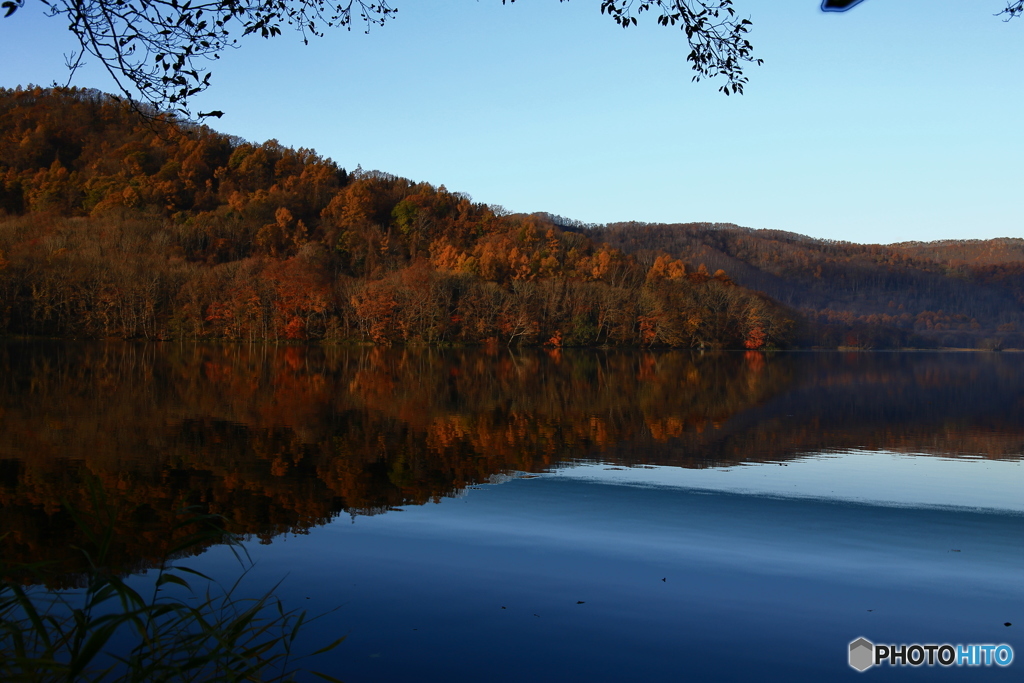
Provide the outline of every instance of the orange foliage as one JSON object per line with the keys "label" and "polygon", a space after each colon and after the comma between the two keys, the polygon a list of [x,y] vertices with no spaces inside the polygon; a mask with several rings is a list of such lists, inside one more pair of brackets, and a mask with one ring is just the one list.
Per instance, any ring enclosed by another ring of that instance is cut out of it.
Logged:
{"label": "orange foliage", "polygon": [[[378,172],[348,172],[310,150],[286,148],[273,139],[258,145],[222,135],[202,126],[163,122],[147,125],[118,102],[95,91],[68,89],[0,90],[0,248],[7,263],[0,286],[0,332],[80,337],[215,338],[242,340],[363,339],[378,343],[469,343],[575,345],[605,344],[742,348],[751,339],[743,310],[752,293],[739,287],[723,296],[724,276],[709,279],[704,268],[692,278],[684,261],[659,253],[651,267],[577,230],[564,230],[548,215],[500,215],[462,194]],[[762,326],[765,347],[786,343],[785,311],[767,305],[763,317],[781,322]]]}

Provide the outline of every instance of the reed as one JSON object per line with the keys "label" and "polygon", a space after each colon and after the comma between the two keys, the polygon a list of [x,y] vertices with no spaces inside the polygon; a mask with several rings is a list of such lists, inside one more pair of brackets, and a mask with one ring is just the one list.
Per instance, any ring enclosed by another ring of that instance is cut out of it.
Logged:
{"label": "reed", "polygon": [[[292,681],[300,672],[299,662],[337,647],[344,637],[306,655],[296,654],[298,633],[313,620],[306,612],[287,608],[275,594],[276,587],[257,597],[244,597],[241,586],[253,564],[239,538],[225,531],[221,517],[186,510],[174,531],[186,531],[158,565],[151,588],[136,590],[129,581],[106,566],[105,559],[115,537],[114,513],[99,492],[92,508],[110,513],[97,530],[95,517],[87,521],[74,510],[66,507],[89,542],[76,549],[84,554],[88,568],[77,589],[48,588],[47,566],[0,567],[0,615],[0,680],[42,682],[263,681]],[[240,562],[240,575],[228,586],[175,561],[215,543],[228,544]],[[15,575],[36,577],[31,586],[10,577]],[[323,680],[338,681],[326,673],[307,671]]]}

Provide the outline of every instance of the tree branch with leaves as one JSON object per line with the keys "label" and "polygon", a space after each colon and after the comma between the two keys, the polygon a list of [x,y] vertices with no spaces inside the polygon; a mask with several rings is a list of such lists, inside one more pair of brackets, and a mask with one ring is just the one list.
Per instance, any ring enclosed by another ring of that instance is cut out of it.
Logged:
{"label": "tree branch with leaves", "polygon": [[[87,57],[97,60],[113,79],[121,95],[137,106],[146,105],[156,111],[167,111],[190,118],[222,115],[217,111],[194,114],[189,106],[192,99],[211,85],[212,72],[208,66],[230,48],[238,48],[240,38],[253,35],[269,39],[280,35],[285,27],[298,31],[304,43],[329,29],[361,27],[366,31],[382,25],[398,11],[385,0],[106,0],[41,0],[51,18],[63,17],[81,47],[67,59],[71,79]],[[752,23],[736,16],[732,0],[602,0],[601,10],[624,28],[637,24],[637,17],[651,10],[658,13],[657,22],[664,26],[678,26],[686,33],[691,49],[687,59],[695,72],[694,80],[723,77],[727,82],[719,89],[726,93],[741,93],[747,80],[743,73],[744,64],[761,62],[752,57],[752,47],[746,37]],[[23,7],[27,0],[4,0],[0,5],[7,18]]]}
{"label": "tree branch with leaves", "polygon": [[[113,79],[122,95],[136,104],[142,103],[191,118],[190,99],[210,87],[212,74],[207,63],[217,60],[226,49],[239,47],[239,38],[253,34],[268,39],[280,35],[284,26],[296,29],[307,44],[310,37],[321,37],[326,29],[363,25],[367,31],[374,25],[381,25],[397,11],[384,0],[378,3],[350,0],[335,3],[327,0],[90,0],[42,0],[50,17],[64,17],[81,48],[67,59],[72,78],[87,56],[97,59]],[[0,4],[8,18],[25,4],[25,0],[6,0]],[[197,116],[219,116],[221,112],[207,112]]]}
{"label": "tree branch with leaves", "polygon": [[694,72],[693,81],[722,77],[727,81],[718,89],[727,95],[731,93],[741,94],[748,80],[743,71],[744,64],[761,64],[763,60],[753,57],[753,46],[746,37],[752,25],[749,19],[737,17],[732,0],[611,0],[602,0],[601,12],[608,15],[623,28],[638,25],[637,16],[652,10],[658,12],[657,23],[662,26],[678,26],[686,35],[691,50],[686,59]]}
{"label": "tree branch with leaves", "polygon": [[[209,63],[218,59],[225,50],[238,47],[240,38],[251,35],[273,39],[286,27],[296,30],[307,44],[310,37],[321,37],[327,29],[362,27],[366,32],[393,17],[398,9],[381,0],[42,0],[50,17],[63,17],[81,47],[67,58],[70,80],[87,56],[98,60],[113,79],[122,96],[136,106],[191,117],[221,116],[219,111],[192,114],[189,102],[212,84]],[[651,11],[660,26],[681,28],[691,48],[686,59],[694,73],[692,80],[723,79],[720,92],[740,95],[748,81],[743,68],[763,61],[753,56],[753,46],[747,38],[753,23],[737,15],[733,0],[601,0],[600,11],[624,28],[637,25],[640,16]],[[822,10],[840,12],[859,4],[860,0],[823,0]],[[1009,20],[1024,13],[1024,0],[1006,0],[1006,7],[999,14]],[[8,18],[25,5],[26,0],[2,0],[0,8]]]}

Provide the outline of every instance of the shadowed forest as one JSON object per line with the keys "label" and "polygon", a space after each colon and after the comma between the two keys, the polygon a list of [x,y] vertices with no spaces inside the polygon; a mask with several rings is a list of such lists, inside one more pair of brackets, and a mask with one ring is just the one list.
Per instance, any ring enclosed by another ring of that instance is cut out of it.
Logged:
{"label": "shadowed forest", "polygon": [[1000,349],[1024,347],[1024,239],[1016,238],[868,245],[814,239],[792,233],[744,228],[733,225],[700,223],[673,225],[627,223],[592,227],[574,226],[595,240],[634,256],[641,263],[650,263],[664,255],[726,271],[735,282],[761,292],[801,313],[801,325],[792,342],[798,346],[846,347],[861,348],[942,347]]}
{"label": "shadowed forest", "polygon": [[656,465],[699,468],[783,461],[826,450],[860,449],[1018,459],[1024,450],[1024,357],[1017,354],[804,354],[724,353],[412,348],[114,343],[13,342],[0,345],[0,527],[7,531],[2,554],[9,562],[54,559],[74,574],[82,557],[69,548],[87,543],[61,504],[65,502],[85,515],[98,514],[90,491],[101,488],[116,511],[117,564],[130,569],[154,561],[173,545],[177,512],[186,506],[225,516],[231,530],[268,540],[283,532],[301,533],[340,514],[374,514],[405,505],[426,503],[514,473],[539,472],[574,461],[599,461],[614,466]]}

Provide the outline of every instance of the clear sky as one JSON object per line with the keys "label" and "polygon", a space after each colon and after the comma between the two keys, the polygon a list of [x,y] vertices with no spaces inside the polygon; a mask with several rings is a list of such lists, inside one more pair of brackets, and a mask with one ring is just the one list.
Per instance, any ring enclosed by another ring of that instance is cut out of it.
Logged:
{"label": "clear sky", "polygon": [[[392,0],[400,9],[394,21],[369,33],[337,31],[304,47],[296,33],[267,40],[252,37],[214,66],[213,87],[196,102],[196,110],[221,109],[227,114],[211,126],[257,143],[274,137],[285,145],[313,148],[351,170],[358,165],[440,185],[516,212],[547,211],[584,221],[725,222],[859,242],[1024,236],[1022,173],[1024,142],[1024,18],[1007,23],[994,16],[1006,4],[999,0],[867,0],[846,14],[820,13],[818,0],[735,0],[736,7],[755,23],[749,38],[765,65],[750,68],[746,95],[725,98],[714,82],[693,84],[685,59],[689,47],[681,30],[657,27],[649,14],[639,27],[623,30],[599,12],[599,0],[523,0],[503,7],[499,0]],[[31,0],[10,19],[0,19],[0,87],[65,81],[64,54],[76,47],[62,20],[45,18],[38,0]],[[108,79],[89,67],[76,76],[75,85],[113,90]]]}

